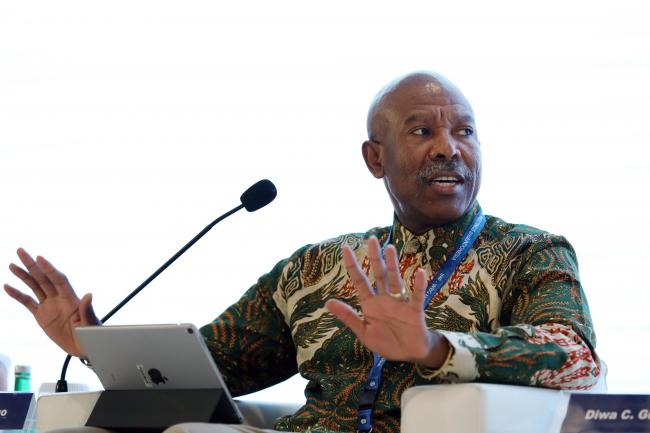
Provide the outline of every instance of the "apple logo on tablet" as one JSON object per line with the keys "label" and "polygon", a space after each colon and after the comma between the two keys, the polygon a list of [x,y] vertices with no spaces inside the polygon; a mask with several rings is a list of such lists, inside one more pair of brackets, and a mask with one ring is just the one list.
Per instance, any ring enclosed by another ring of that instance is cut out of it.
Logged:
{"label": "apple logo on tablet", "polygon": [[164,376],[163,375],[158,369],[153,368],[148,370],[148,374],[152,382],[157,385],[162,383],[163,384],[167,382],[168,378]]}

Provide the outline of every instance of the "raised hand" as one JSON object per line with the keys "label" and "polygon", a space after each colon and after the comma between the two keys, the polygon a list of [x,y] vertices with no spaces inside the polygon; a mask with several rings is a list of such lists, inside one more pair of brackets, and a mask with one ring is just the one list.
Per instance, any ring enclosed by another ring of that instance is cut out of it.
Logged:
{"label": "raised hand", "polygon": [[421,269],[416,272],[415,281],[410,296],[399,273],[399,260],[394,246],[390,245],[384,249],[385,261],[382,256],[379,242],[374,236],[368,240],[368,254],[372,271],[375,277],[375,288],[361,268],[352,250],[347,246],[343,247],[344,264],[358,295],[362,312],[362,317],[350,306],[338,300],[329,300],[326,305],[330,312],[350,328],[368,349],[381,355],[389,360],[415,362],[428,367],[437,368],[443,363],[449,349],[446,339],[438,332],[427,329],[423,309],[424,296],[427,284],[425,272]]}
{"label": "raised hand", "polygon": [[48,336],[67,353],[77,356],[83,356],[83,352],[73,330],[79,326],[99,325],[100,323],[92,308],[92,297],[90,292],[79,299],[64,274],[57,270],[49,261],[39,256],[34,260],[24,249],[20,248],[17,253],[25,269],[12,263],[8,268],[31,289],[36,299],[7,284],[3,285],[7,294],[26,307],[32,314],[39,325]]}

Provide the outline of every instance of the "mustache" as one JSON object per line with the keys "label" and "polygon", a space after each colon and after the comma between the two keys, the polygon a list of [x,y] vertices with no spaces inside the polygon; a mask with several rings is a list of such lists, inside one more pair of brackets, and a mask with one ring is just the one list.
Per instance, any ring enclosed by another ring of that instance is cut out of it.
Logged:
{"label": "mustache", "polygon": [[427,183],[436,177],[447,176],[451,173],[453,173],[461,177],[463,181],[470,181],[474,180],[474,174],[465,163],[460,160],[434,160],[429,162],[418,170],[417,177],[420,181]]}

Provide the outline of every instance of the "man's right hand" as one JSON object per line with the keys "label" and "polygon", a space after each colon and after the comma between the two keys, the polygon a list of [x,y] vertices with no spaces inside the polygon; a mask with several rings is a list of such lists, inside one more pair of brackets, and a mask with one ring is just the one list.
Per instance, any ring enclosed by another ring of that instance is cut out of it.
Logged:
{"label": "man's right hand", "polygon": [[91,303],[93,296],[89,293],[79,299],[64,274],[57,270],[49,261],[39,256],[34,260],[24,249],[18,248],[17,253],[26,270],[14,264],[10,264],[9,269],[31,289],[37,300],[7,284],[3,285],[6,292],[30,311],[39,325],[51,339],[65,351],[73,356],[84,356],[83,351],[73,330],[79,326],[89,326],[101,324],[94,312]]}

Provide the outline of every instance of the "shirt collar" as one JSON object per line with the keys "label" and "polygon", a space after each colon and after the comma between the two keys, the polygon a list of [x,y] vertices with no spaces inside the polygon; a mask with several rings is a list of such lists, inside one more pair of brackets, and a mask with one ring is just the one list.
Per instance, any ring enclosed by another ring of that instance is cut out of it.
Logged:
{"label": "shirt collar", "polygon": [[423,262],[436,262],[439,260],[446,260],[447,255],[451,254],[476,215],[481,209],[477,201],[474,201],[467,212],[460,218],[446,225],[435,227],[421,234],[415,234],[403,225],[402,225],[395,215],[392,230],[392,242],[395,246],[400,257],[405,254],[419,254],[424,253],[428,260],[423,257]]}

